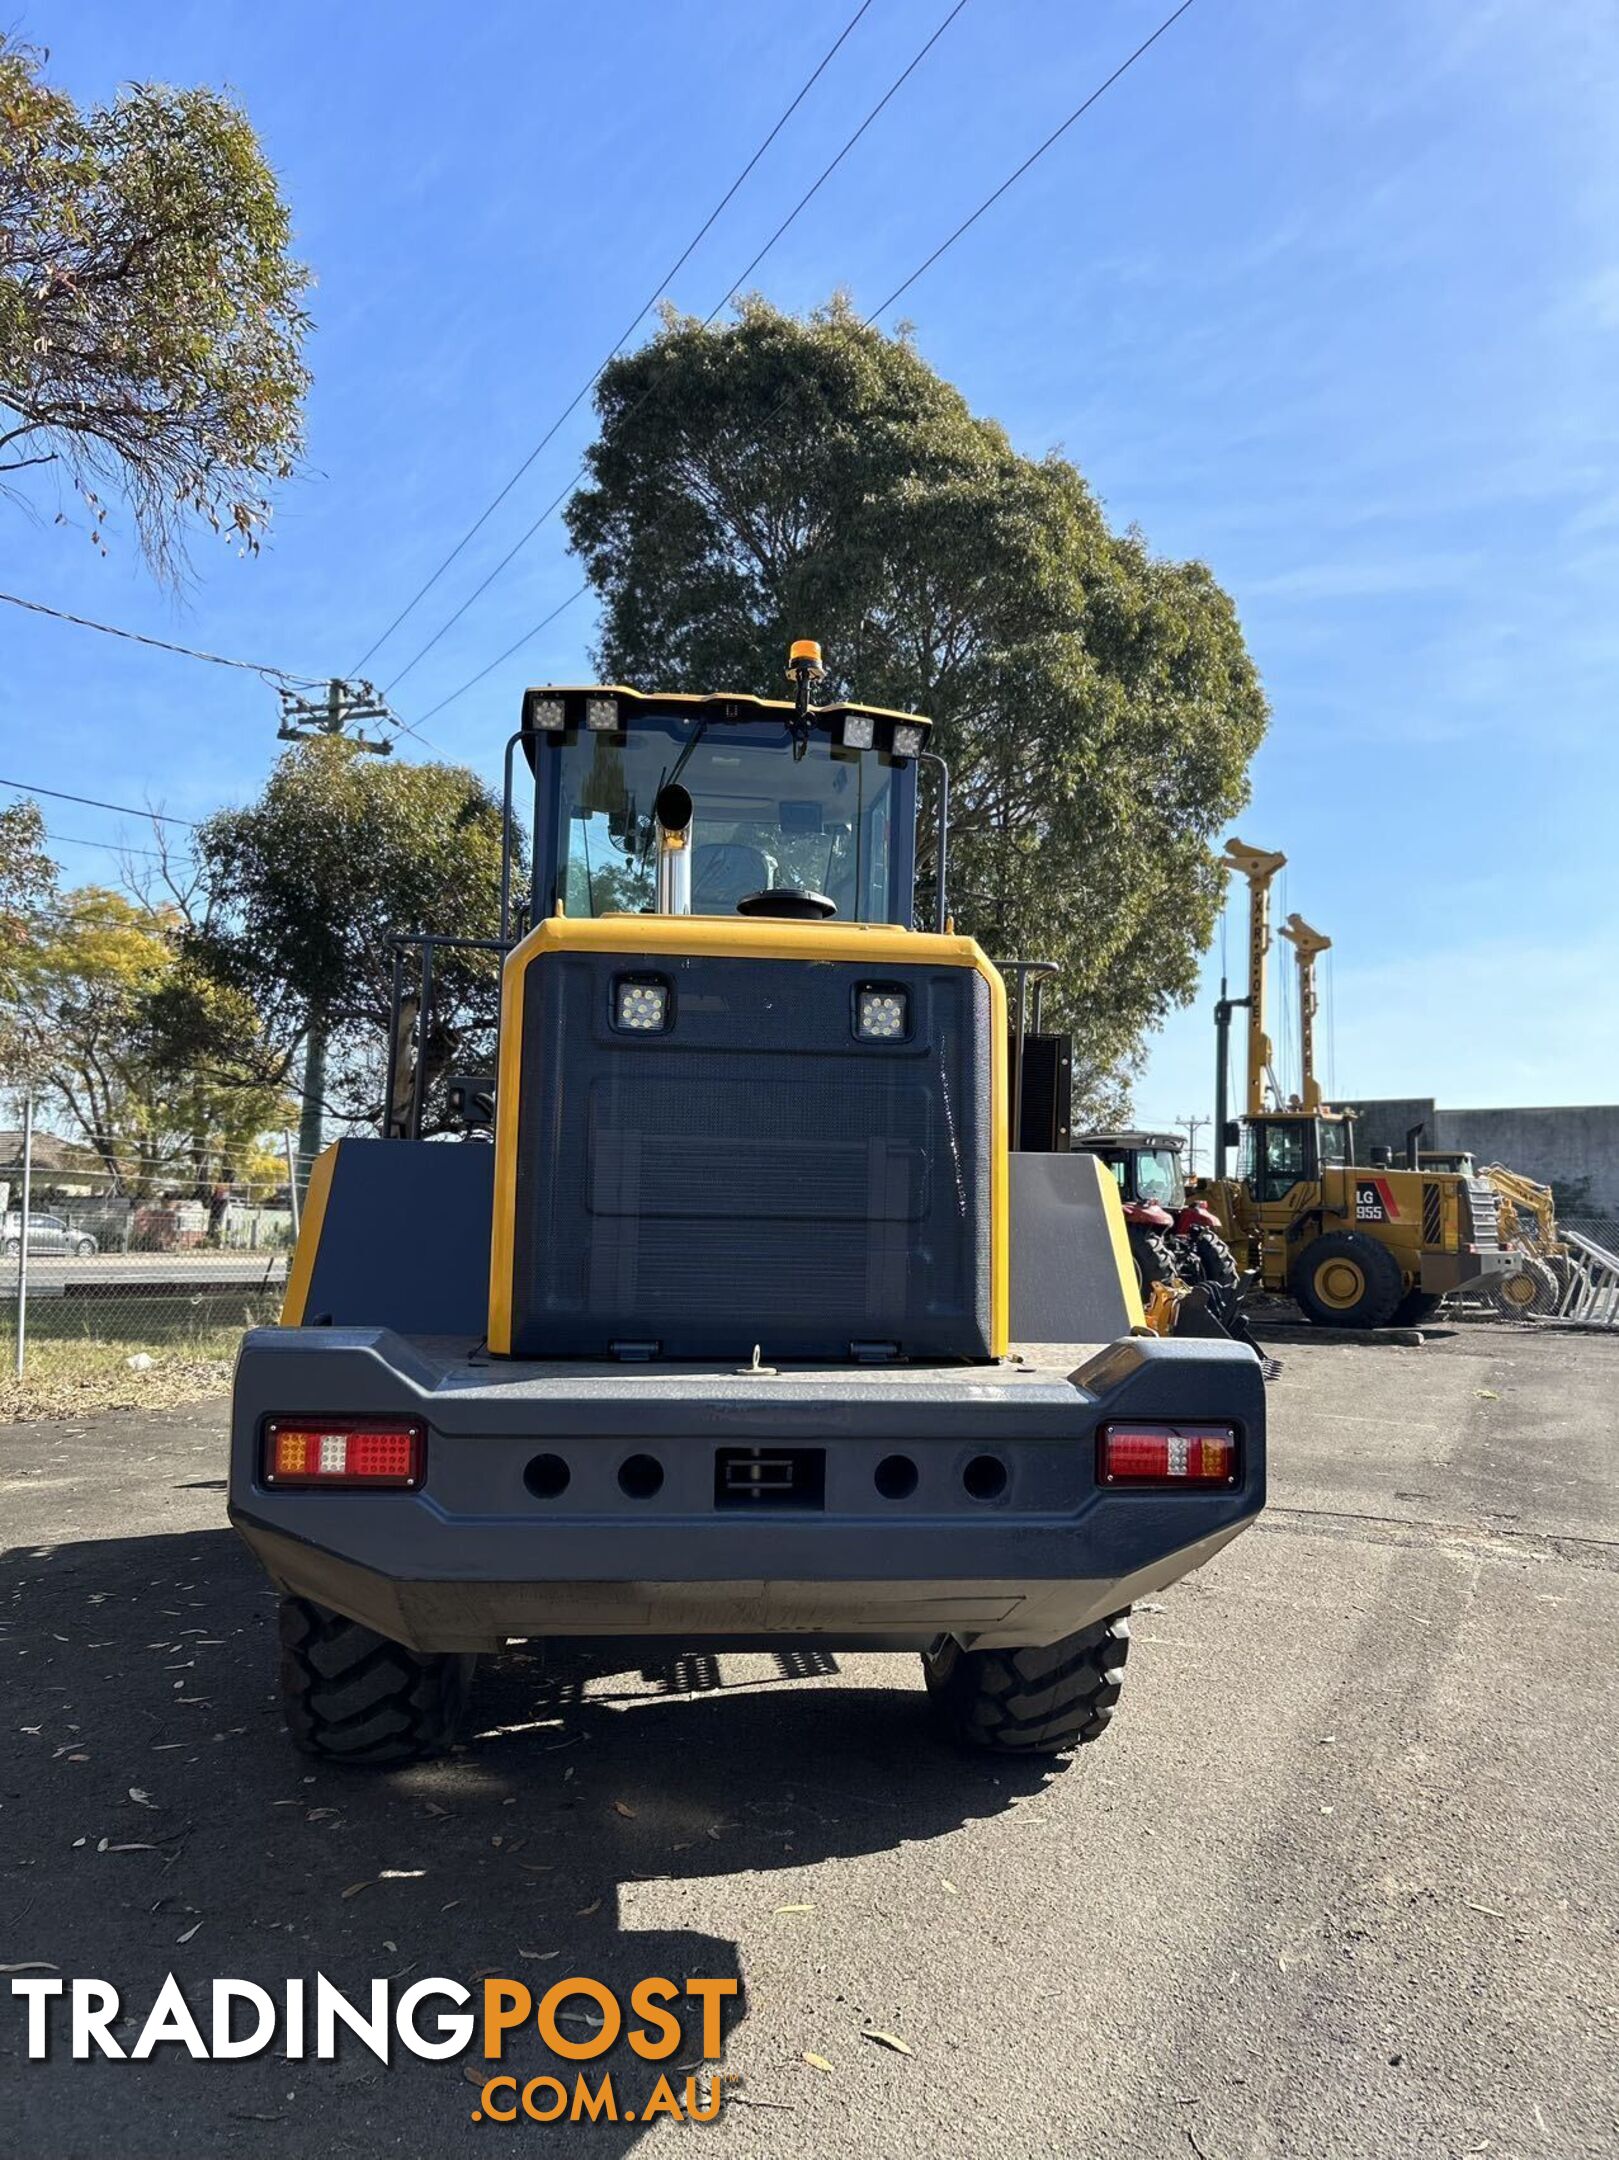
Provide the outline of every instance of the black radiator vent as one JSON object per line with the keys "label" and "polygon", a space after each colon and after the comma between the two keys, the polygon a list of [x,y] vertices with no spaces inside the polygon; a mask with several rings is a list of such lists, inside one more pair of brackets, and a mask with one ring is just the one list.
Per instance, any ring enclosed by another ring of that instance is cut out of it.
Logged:
{"label": "black radiator vent", "polygon": [[[990,1338],[990,1039],[987,984],[970,969],[880,970],[882,984],[903,984],[910,1020],[903,1040],[862,1042],[855,1033],[856,991],[873,971],[841,963],[551,953],[532,960],[526,981],[512,1345],[517,1354],[599,1356],[613,1340],[656,1338],[668,1358],[732,1356],[847,1358],[851,1341],[896,1341],[903,1356],[987,1356]],[[671,1020],[661,1031],[632,1035],[613,1026],[615,984],[657,966],[671,978]]]}

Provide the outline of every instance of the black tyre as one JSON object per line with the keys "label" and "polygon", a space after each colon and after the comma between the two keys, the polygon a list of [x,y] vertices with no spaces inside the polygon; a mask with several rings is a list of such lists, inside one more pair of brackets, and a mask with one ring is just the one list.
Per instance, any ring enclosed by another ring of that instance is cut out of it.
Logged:
{"label": "black tyre", "polygon": [[1419,1289],[1414,1289],[1406,1293],[1392,1315],[1392,1324],[1402,1326],[1417,1325],[1431,1317],[1440,1307],[1443,1298],[1438,1294],[1425,1292]]}
{"label": "black tyre", "polygon": [[1128,1232],[1128,1241],[1137,1272],[1140,1291],[1144,1302],[1150,1298],[1154,1286],[1161,1282],[1174,1288],[1182,1279],[1168,1236],[1161,1231],[1131,1225]]}
{"label": "black tyre", "polygon": [[1129,1616],[1126,1610],[1046,1647],[1005,1650],[964,1650],[951,1640],[922,1657],[926,1681],[934,1706],[949,1734],[961,1744],[1005,1753],[1055,1755],[1098,1738],[1107,1727],[1120,1694],[1129,1645]]}
{"label": "black tyre", "polygon": [[1561,1300],[1561,1288],[1556,1273],[1548,1262],[1531,1254],[1516,1255],[1518,1264],[1512,1273],[1493,1277],[1489,1293],[1493,1303],[1507,1317],[1518,1318],[1557,1313]]}
{"label": "black tyre", "polygon": [[289,1735],[302,1751],[325,1759],[358,1764],[396,1764],[439,1752],[453,1742],[465,1711],[475,1659],[472,1655],[418,1653],[310,1600],[290,1596],[280,1599],[280,1697]]}
{"label": "black tyre", "polygon": [[1400,1266],[1390,1251],[1373,1238],[1357,1232],[1331,1232],[1312,1241],[1294,1264],[1289,1281],[1290,1291],[1307,1317],[1316,1324],[1354,1328],[1374,1328],[1390,1324],[1405,1294]]}
{"label": "black tyre", "polygon": [[1231,1249],[1217,1232],[1205,1228],[1195,1231],[1190,1239],[1191,1252],[1204,1282],[1215,1287],[1234,1291],[1240,1287],[1241,1274]]}

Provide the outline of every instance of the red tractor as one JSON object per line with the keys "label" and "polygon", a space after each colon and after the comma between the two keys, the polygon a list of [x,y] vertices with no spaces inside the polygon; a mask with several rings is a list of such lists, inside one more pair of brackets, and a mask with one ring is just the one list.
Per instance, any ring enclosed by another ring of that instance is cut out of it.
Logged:
{"label": "red tractor", "polygon": [[1179,1135],[1147,1132],[1090,1132],[1075,1139],[1074,1148],[1101,1156],[1117,1180],[1144,1303],[1150,1304],[1160,1285],[1176,1297],[1182,1289],[1202,1289],[1206,1294],[1202,1302],[1224,1331],[1248,1341],[1240,1316],[1241,1275],[1215,1214],[1200,1201],[1187,1195],[1182,1164],[1183,1142]]}

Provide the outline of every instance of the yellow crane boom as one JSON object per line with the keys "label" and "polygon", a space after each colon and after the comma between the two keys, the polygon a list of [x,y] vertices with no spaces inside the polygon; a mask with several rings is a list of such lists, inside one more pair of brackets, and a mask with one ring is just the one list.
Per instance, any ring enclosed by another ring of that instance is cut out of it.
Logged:
{"label": "yellow crane boom", "polygon": [[1315,1066],[1315,1019],[1319,1008],[1314,966],[1318,955],[1331,947],[1331,939],[1311,927],[1294,911],[1281,927],[1279,934],[1294,946],[1298,972],[1300,1022],[1302,1107],[1312,1113],[1322,1107],[1323,1097]]}
{"label": "yellow crane boom", "polygon": [[1249,888],[1249,956],[1246,1115],[1260,1117],[1265,1111],[1265,1082],[1273,1061],[1272,1047],[1266,1031],[1266,962],[1270,944],[1270,886],[1287,861],[1285,854],[1253,848],[1233,837],[1226,845],[1223,859],[1247,881]]}

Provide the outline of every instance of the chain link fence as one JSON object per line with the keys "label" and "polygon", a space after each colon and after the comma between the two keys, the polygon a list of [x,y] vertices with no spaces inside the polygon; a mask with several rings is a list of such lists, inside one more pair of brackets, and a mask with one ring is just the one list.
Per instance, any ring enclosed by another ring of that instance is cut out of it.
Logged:
{"label": "chain link fence", "polygon": [[95,1143],[60,1137],[25,1120],[20,1128],[0,1134],[0,1413],[19,1415],[173,1403],[225,1386],[242,1330],[278,1316],[296,1229],[295,1181],[308,1173],[289,1140],[268,1160],[260,1148],[247,1175],[222,1166],[218,1151],[172,1146],[155,1156],[135,1138],[97,1136]]}

